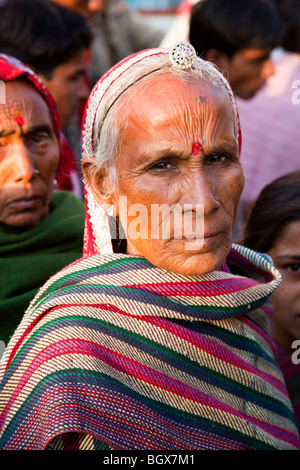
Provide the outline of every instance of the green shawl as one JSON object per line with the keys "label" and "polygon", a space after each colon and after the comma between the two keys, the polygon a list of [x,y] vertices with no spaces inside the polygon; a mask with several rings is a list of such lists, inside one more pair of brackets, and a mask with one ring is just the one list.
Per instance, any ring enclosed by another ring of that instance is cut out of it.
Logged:
{"label": "green shawl", "polygon": [[1,284],[0,293],[0,339],[6,343],[20,322],[27,307],[39,288],[54,274],[62,268],[82,256],[83,237],[85,213],[84,203],[70,192],[56,191],[53,196],[50,208],[50,214],[37,225],[29,229],[24,229],[0,224],[0,280]]}

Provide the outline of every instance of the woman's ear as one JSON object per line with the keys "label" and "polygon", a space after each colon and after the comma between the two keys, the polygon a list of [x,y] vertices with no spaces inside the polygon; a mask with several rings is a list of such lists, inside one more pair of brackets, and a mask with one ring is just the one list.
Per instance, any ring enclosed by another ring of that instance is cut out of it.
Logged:
{"label": "woman's ear", "polygon": [[93,194],[93,195],[99,205],[106,207],[113,203],[113,193],[110,181],[108,169],[105,165],[100,166],[95,158],[89,156],[83,155],[81,164],[83,176]]}

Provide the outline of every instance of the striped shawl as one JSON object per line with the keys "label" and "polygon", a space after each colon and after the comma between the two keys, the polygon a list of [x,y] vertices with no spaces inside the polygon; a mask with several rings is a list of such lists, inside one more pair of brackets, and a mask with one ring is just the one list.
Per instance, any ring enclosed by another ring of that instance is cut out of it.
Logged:
{"label": "striped shawl", "polygon": [[144,259],[126,255],[95,255],[74,263],[50,279],[36,296],[10,343],[1,364],[0,415],[0,449],[41,449],[61,447],[82,448],[129,450],[164,449],[227,449],[232,450],[299,449],[299,440],[291,405],[281,373],[275,362],[273,347],[265,330],[268,316],[265,301],[280,283],[280,275],[266,257],[235,245],[227,258],[227,265],[234,274],[225,269],[202,276],[185,277],[158,269]]}

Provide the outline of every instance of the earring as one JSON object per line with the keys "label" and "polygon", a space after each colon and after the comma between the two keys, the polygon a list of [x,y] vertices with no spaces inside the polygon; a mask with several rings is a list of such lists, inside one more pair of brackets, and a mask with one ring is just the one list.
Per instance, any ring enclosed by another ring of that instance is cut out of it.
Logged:
{"label": "earring", "polygon": [[112,243],[111,239],[110,228],[107,215],[103,208],[97,203],[87,183],[85,181],[85,186],[87,201],[87,208],[88,220],[86,230],[84,248],[84,255],[98,253],[103,255],[113,253]]}
{"label": "earring", "polygon": [[114,216],[115,212],[114,210],[114,206],[112,204],[111,206],[107,208],[106,213],[106,215],[110,217]]}

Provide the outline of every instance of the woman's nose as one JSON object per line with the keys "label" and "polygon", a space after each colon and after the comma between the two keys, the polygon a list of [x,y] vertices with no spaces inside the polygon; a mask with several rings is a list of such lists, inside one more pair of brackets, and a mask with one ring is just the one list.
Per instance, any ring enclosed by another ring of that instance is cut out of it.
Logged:
{"label": "woman's nose", "polygon": [[205,174],[205,170],[194,171],[190,176],[188,184],[181,199],[181,204],[188,206],[193,210],[196,210],[197,207],[201,206],[204,215],[208,215],[216,210],[220,207],[220,203],[217,194],[217,186],[215,182],[213,182],[209,176]]}
{"label": "woman's nose", "polygon": [[17,182],[25,181],[26,182],[30,181],[34,176],[36,174],[34,166],[32,160],[32,158],[29,151],[24,143],[19,143],[14,146],[13,153],[13,161],[14,169],[13,167],[14,177],[14,181]]}

